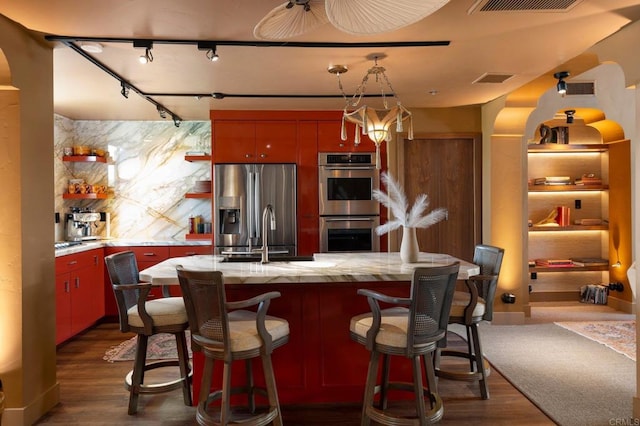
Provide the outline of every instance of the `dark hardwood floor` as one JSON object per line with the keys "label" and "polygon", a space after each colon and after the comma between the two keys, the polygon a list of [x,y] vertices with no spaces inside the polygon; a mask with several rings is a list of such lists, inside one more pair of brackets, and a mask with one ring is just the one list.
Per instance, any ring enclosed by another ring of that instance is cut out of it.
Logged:
{"label": "dark hardwood floor", "polygon": [[[127,416],[128,394],[123,385],[123,378],[132,366],[131,362],[110,363],[102,359],[106,350],[120,343],[128,337],[119,332],[116,323],[99,324],[58,348],[57,370],[60,387],[60,403],[38,421],[37,425],[195,425],[195,408],[183,406],[180,390],[162,394],[141,396],[137,416]],[[481,400],[476,384],[443,380],[439,381],[439,390],[446,410],[441,425],[554,425],[549,419],[496,371],[492,371],[489,380],[491,396],[489,400]],[[328,425],[349,426],[360,424],[360,406],[352,404],[335,404],[337,405],[282,406],[284,425],[289,426],[324,426]],[[464,344],[460,338],[454,335],[450,339],[450,345],[457,346]]]}

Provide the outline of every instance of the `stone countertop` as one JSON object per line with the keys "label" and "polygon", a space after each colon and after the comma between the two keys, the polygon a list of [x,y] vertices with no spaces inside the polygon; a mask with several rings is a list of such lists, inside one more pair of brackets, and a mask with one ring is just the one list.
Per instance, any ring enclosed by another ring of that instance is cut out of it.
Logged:
{"label": "stone countertop", "polygon": [[80,244],[55,250],[55,256],[57,257],[65,255],[73,254],[105,247],[117,247],[140,246],[188,246],[211,245],[211,241],[205,240],[185,240],[179,241],[175,240],[159,241],[147,241],[120,239],[111,239],[107,240],[96,240],[84,241]]}
{"label": "stone countertop", "polygon": [[[177,285],[176,265],[181,265],[187,269],[202,270],[218,270],[223,272],[227,284],[300,283],[345,282],[406,281],[411,281],[415,267],[444,266],[459,259],[443,254],[420,253],[418,263],[402,264],[398,252],[382,253],[324,253],[314,254],[314,261],[276,261],[264,265],[259,262],[224,262],[224,257],[216,255],[199,255],[184,257],[171,258],[140,272],[140,279],[158,285]],[[480,272],[479,267],[466,261],[461,261],[458,279],[465,279]]]}

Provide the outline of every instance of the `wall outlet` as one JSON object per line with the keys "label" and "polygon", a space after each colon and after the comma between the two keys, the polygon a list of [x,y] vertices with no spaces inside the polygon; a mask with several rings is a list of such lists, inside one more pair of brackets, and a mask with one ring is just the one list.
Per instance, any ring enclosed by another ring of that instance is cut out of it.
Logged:
{"label": "wall outlet", "polygon": [[576,210],[577,209],[581,209],[581,200],[575,200],[574,205]]}

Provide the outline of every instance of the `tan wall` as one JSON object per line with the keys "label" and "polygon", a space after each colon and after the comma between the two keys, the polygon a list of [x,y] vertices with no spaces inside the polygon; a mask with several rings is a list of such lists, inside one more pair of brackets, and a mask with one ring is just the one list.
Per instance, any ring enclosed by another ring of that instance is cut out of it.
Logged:
{"label": "tan wall", "polygon": [[58,402],[58,388],[56,380],[55,313],[53,223],[53,56],[51,47],[5,17],[0,16],[0,56],[4,56],[1,81],[11,85],[1,87],[0,106],[0,133],[2,154],[0,158],[0,179],[3,183],[3,189],[0,193],[0,300],[4,307],[0,311],[0,334],[2,341],[0,352],[0,373],[7,399],[3,422],[10,425],[31,424]]}

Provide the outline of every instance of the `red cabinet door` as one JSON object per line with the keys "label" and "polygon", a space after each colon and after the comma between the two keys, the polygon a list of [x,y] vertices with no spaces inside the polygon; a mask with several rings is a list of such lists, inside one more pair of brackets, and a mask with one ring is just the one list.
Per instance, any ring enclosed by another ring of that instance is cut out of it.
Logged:
{"label": "red cabinet door", "polygon": [[297,123],[294,121],[255,121],[256,162],[263,163],[296,163],[297,143]]}
{"label": "red cabinet door", "polygon": [[71,280],[70,284],[71,290],[71,333],[74,335],[84,330],[92,325],[97,319],[94,315],[94,294],[99,287],[96,282],[94,274],[94,268],[90,267],[85,267],[71,274]]}
{"label": "red cabinet door", "polygon": [[55,281],[56,307],[56,344],[59,344],[72,336],[71,329],[71,292],[70,273],[65,273],[56,275]]}
{"label": "red cabinet door", "polygon": [[213,247],[210,245],[192,245],[188,246],[173,246],[169,247],[169,258],[177,257],[181,257],[197,255],[211,255],[213,252]]}
{"label": "red cabinet door", "polygon": [[214,163],[252,163],[257,161],[256,154],[255,126],[252,121],[217,121],[213,123],[212,136],[212,159]]}

